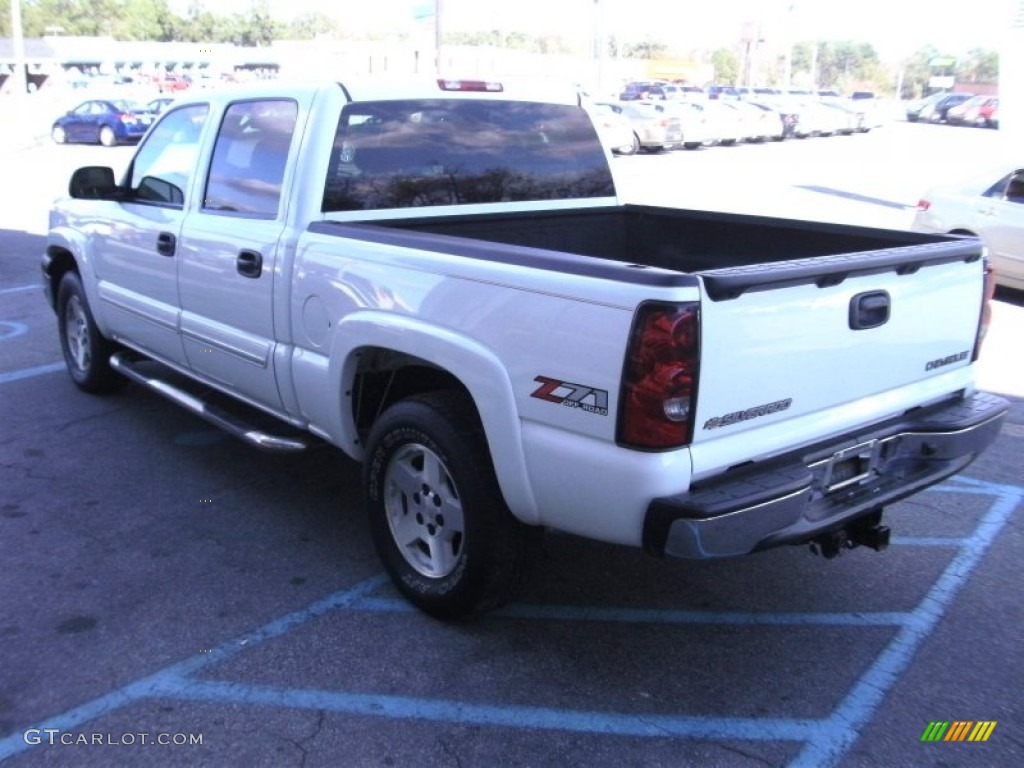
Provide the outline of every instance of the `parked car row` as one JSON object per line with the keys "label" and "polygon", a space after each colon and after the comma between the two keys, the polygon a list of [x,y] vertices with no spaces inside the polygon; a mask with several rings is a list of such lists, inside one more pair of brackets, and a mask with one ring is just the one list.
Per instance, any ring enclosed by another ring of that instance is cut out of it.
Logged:
{"label": "parked car row", "polygon": [[998,112],[999,98],[995,95],[981,94],[977,95],[967,92],[939,92],[909,103],[906,108],[906,119],[911,122],[948,123],[954,125],[967,125],[981,127],[999,128]]}
{"label": "parked car row", "polygon": [[851,101],[839,98],[814,99],[766,98],[756,100],[628,100],[592,102],[589,108],[608,146],[617,154],[632,154],[638,151],[659,151],[680,148],[695,149],[703,146],[730,145],[742,142],[756,143],[814,136],[848,135],[857,132],[865,132],[880,124],[875,113]]}

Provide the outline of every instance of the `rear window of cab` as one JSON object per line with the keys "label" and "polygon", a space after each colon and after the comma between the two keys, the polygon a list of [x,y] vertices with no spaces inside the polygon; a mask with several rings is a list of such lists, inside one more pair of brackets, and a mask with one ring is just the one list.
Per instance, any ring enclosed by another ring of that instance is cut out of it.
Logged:
{"label": "rear window of cab", "polygon": [[324,212],[558,199],[602,197],[615,195],[606,153],[586,112],[578,106],[495,100],[452,99],[361,102],[346,106],[339,119],[323,200]]}

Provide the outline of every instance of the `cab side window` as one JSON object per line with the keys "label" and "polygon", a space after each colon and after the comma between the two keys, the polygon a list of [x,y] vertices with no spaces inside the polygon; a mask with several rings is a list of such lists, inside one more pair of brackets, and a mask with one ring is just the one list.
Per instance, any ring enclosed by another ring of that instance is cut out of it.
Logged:
{"label": "cab side window", "polygon": [[194,173],[199,149],[199,141],[208,110],[207,105],[193,105],[172,110],[146,135],[129,171],[130,196],[133,200],[179,207],[183,205],[185,192]]}
{"label": "cab side window", "polygon": [[1005,190],[1005,201],[1020,204],[1024,204],[1024,172],[1017,172],[1011,176]]}
{"label": "cab side window", "polygon": [[239,102],[228,106],[218,132],[202,206],[204,211],[239,214],[262,218],[274,218],[278,214],[284,176],[297,118],[297,103],[290,100],[276,99]]}
{"label": "cab side window", "polygon": [[984,197],[997,199],[1019,204],[1024,204],[1024,170],[1018,170],[1001,179],[983,193]]}

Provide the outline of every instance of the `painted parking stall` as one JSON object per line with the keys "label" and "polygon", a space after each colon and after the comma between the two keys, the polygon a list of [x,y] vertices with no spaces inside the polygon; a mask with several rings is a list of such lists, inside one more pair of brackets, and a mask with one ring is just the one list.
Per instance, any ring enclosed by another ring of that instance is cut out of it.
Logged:
{"label": "painted parking stall", "polygon": [[0,741],[0,760],[37,747],[23,735],[31,730],[80,730],[92,721],[146,699],[167,699],[229,706],[268,707],[318,711],[341,715],[529,730],[573,731],[586,734],[735,742],[795,742],[801,747],[788,766],[838,766],[890,691],[897,685],[921,644],[928,639],[963,585],[1024,499],[1024,488],[961,477],[929,493],[983,499],[985,508],[973,531],[967,537],[900,537],[896,543],[902,547],[944,547],[953,554],[948,565],[917,605],[908,611],[852,613],[688,611],[588,606],[518,604],[480,620],[491,631],[503,631],[513,624],[569,624],[571,633],[589,637],[592,626],[751,627],[764,632],[793,627],[802,631],[840,628],[852,633],[868,628],[891,627],[896,633],[868,663],[833,710],[819,717],[749,717],[680,712],[671,714],[591,708],[589,698],[572,707],[543,707],[420,696],[262,684],[224,677],[217,669],[270,643],[288,642],[289,636],[329,617],[339,625],[365,614],[385,615],[397,624],[412,610],[402,599],[388,595],[384,576],[372,577],[211,649],[172,665],[75,708],[33,724]]}

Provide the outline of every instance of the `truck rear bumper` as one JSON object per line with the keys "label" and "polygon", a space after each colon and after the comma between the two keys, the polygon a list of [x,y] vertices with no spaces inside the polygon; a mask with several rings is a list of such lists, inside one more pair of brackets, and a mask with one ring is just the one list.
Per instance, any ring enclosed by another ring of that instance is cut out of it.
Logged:
{"label": "truck rear bumper", "polygon": [[962,470],[996,439],[1009,405],[1005,399],[986,393],[975,393],[903,416],[845,436],[695,484],[688,492],[651,501],[646,513],[643,536],[644,548],[655,555],[697,559],[733,556],[781,545],[807,542],[827,532],[843,528],[856,519],[921,490]]}

